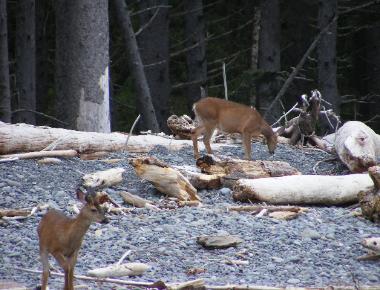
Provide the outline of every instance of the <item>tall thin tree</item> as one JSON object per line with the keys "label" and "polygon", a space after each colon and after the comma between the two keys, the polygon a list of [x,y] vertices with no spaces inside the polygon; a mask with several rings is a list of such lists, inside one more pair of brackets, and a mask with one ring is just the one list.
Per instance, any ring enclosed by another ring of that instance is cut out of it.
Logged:
{"label": "tall thin tree", "polygon": [[144,1],[140,1],[139,9],[143,11],[140,15],[140,29],[136,34],[138,33],[137,39],[140,53],[144,66],[145,73],[149,86],[154,106],[157,120],[162,131],[168,132],[167,123],[167,119],[169,116],[169,109],[168,105],[171,88],[169,74],[169,11],[168,0],[148,0]]}
{"label": "tall thin tree", "polygon": [[[328,32],[323,35],[318,44],[317,50],[318,58],[318,76],[319,88],[322,94],[323,99],[332,104],[332,107],[335,112],[339,113],[341,100],[338,94],[337,79],[337,61],[336,52],[337,30],[337,24],[335,21],[329,28]],[[318,27],[323,30],[337,13],[337,0],[319,0],[318,5],[319,5],[318,18]]]}
{"label": "tall thin tree", "polygon": [[144,68],[139,51],[134,31],[132,25],[127,5],[124,0],[116,0],[112,1],[119,24],[122,30],[126,48],[128,55],[128,61],[131,72],[134,78],[134,82],[137,96],[137,104],[139,109],[142,114],[143,123],[146,128],[151,130],[154,132],[159,132],[160,128],[157,120],[147,79],[144,70]]}
{"label": "tall thin tree", "polygon": [[186,47],[194,47],[186,52],[187,74],[187,81],[190,83],[186,90],[187,93],[188,105],[189,110],[191,110],[192,104],[201,98],[201,87],[207,89],[207,69],[205,31],[205,21],[203,11],[203,0],[184,0],[185,22],[185,43]]}
{"label": "tall thin tree", "polygon": [[36,62],[35,51],[35,0],[17,0],[16,25],[16,96],[17,112],[15,116],[15,121],[32,124],[35,124],[36,120],[35,115],[36,106],[35,73]]}
{"label": "tall thin tree", "polygon": [[9,72],[8,44],[7,18],[7,1],[0,1],[0,121],[11,123],[11,97],[10,93]]}
{"label": "tall thin tree", "polygon": [[109,36],[108,13],[108,1],[100,0],[55,0],[56,31],[56,109],[58,118],[68,123],[70,128],[85,131],[110,132],[109,85]]}
{"label": "tall thin tree", "polygon": [[[260,5],[261,14],[260,21],[259,51],[258,68],[262,71],[263,76],[257,88],[257,94],[256,103],[259,109],[263,114],[267,110],[274,98],[279,88],[279,84],[277,78],[277,74],[281,68],[281,60],[280,56],[281,52],[280,47],[280,9],[279,0],[261,0]],[[266,114],[271,121],[276,120],[281,113],[281,109],[278,103],[277,103],[269,114]]]}

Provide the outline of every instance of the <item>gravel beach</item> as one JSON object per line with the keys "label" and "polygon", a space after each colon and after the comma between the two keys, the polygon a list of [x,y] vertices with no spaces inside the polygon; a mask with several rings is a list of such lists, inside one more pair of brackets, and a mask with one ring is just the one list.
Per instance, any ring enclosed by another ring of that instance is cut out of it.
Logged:
{"label": "gravel beach", "polygon": [[[85,275],[88,270],[115,263],[128,249],[132,252],[125,260],[146,263],[151,267],[143,276],[126,278],[130,280],[147,281],[183,282],[202,277],[207,285],[245,284],[272,286],[300,286],[325,287],[331,285],[353,286],[380,285],[380,261],[357,261],[357,257],[366,253],[360,243],[363,238],[380,235],[380,226],[352,215],[352,209],[344,207],[310,207],[309,211],[290,221],[281,221],[266,217],[257,218],[248,213],[227,212],[226,207],[238,204],[231,199],[232,192],[227,187],[219,190],[200,190],[199,194],[203,201],[203,207],[186,207],[169,210],[154,211],[146,209],[134,209],[126,215],[112,215],[108,224],[93,224],[87,233],[80,251],[75,273]],[[156,202],[163,198],[150,183],[139,179],[127,159],[139,154],[125,153],[112,153],[108,158],[124,158],[120,162],[111,165],[101,161],[85,161],[78,158],[62,159],[62,163],[51,165],[38,165],[35,160],[22,160],[0,164],[0,208],[24,208],[46,203],[72,216],[71,207],[77,203],[74,194],[77,183],[84,174],[116,167],[126,168],[123,183],[106,190],[114,200],[122,204],[118,191],[125,190]],[[37,226],[43,214],[39,213],[27,219],[10,221],[0,227],[0,280],[18,281],[31,288],[40,284],[40,275],[22,271],[15,268],[41,269],[38,248]],[[339,160],[329,161],[334,156],[318,150],[302,149],[280,143],[274,155],[269,155],[265,145],[253,143],[253,159],[286,161],[304,174],[314,174],[313,167],[321,160],[328,160],[319,163],[317,169],[318,174],[340,175],[348,173]],[[173,151],[157,146],[149,154],[171,165],[184,166],[195,166],[191,147],[186,147],[178,151]],[[208,250],[197,244],[196,237],[203,235],[226,235],[236,235],[244,241],[237,246],[226,249]],[[76,280],[76,284],[88,285],[90,289],[130,289],[119,285]],[[215,153],[242,159],[243,151],[240,146],[225,146]],[[52,276],[49,280],[50,289],[63,289],[63,277]],[[226,265],[225,260],[248,260],[248,265]],[[204,269],[203,273],[188,275],[188,271],[195,268]],[[50,263],[59,269],[53,258]]]}

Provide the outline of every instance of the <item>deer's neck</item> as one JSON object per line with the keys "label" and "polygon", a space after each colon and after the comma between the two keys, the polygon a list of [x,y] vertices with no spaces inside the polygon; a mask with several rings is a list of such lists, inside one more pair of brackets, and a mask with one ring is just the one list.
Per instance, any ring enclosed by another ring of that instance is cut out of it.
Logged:
{"label": "deer's neck", "polygon": [[72,220],[70,234],[70,238],[72,250],[75,250],[79,248],[86,233],[91,224],[91,221],[86,218],[80,213],[77,217]]}
{"label": "deer's neck", "polygon": [[274,134],[273,130],[272,129],[267,122],[263,120],[263,122],[261,128],[261,132],[265,137],[268,140],[272,138],[273,138]]}

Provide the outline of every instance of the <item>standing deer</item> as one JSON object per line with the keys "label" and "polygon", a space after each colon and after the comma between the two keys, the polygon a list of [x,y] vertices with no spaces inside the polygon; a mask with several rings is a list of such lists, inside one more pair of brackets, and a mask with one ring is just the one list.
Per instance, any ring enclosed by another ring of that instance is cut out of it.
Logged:
{"label": "standing deer", "polygon": [[267,141],[267,145],[270,153],[273,154],[277,144],[277,135],[268,124],[261,116],[258,111],[254,108],[233,102],[217,98],[207,97],[194,104],[193,108],[196,118],[200,125],[194,129],[192,133],[192,138],[195,158],[198,159],[199,155],[198,144],[197,139],[199,135],[204,135],[203,140],[205,146],[208,153],[212,154],[210,143],[210,140],[215,129],[216,128],[227,133],[240,133],[242,136],[245,153],[244,158],[250,160],[251,158],[251,140],[253,136],[257,136],[263,134]]}
{"label": "standing deer", "polygon": [[50,253],[57,261],[59,265],[63,268],[65,275],[64,290],[74,290],[73,281],[74,269],[77,259],[78,252],[81,246],[84,236],[92,222],[107,223],[108,219],[106,218],[104,209],[100,205],[108,201],[112,202],[106,194],[96,193],[94,189],[90,189],[86,195],[79,187],[76,193],[78,198],[84,205],[79,214],[74,218],[70,218],[66,216],[60,211],[52,209],[41,219],[37,230],[39,239],[40,256],[43,268],[41,289],[46,290],[49,273],[49,264],[48,257]]}

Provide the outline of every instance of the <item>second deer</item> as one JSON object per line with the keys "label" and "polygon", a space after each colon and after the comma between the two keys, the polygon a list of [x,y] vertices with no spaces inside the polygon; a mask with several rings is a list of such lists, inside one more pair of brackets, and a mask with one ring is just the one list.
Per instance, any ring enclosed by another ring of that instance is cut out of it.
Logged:
{"label": "second deer", "polygon": [[79,214],[74,218],[70,218],[66,216],[61,212],[57,210],[51,210],[42,218],[38,227],[38,231],[40,252],[40,256],[43,268],[42,281],[41,289],[46,290],[48,281],[49,271],[49,264],[48,257],[50,253],[57,261],[59,265],[63,268],[65,275],[64,290],[73,290],[74,274],[74,268],[77,260],[77,256],[85,234],[90,226],[93,222],[107,223],[108,221],[105,215],[105,211],[100,205],[108,201],[113,203],[106,194],[96,193],[94,189],[89,189],[89,193],[85,194],[82,190],[77,189],[77,197],[84,205]]}
{"label": "second deer", "polygon": [[198,142],[197,141],[198,136],[204,134],[203,141],[208,153],[212,154],[210,143],[211,138],[213,133],[216,128],[227,133],[240,133],[242,136],[245,153],[244,158],[250,160],[251,158],[251,141],[252,137],[263,134],[267,141],[267,145],[270,153],[273,154],[277,144],[277,135],[266,121],[261,116],[259,112],[254,108],[233,102],[217,98],[207,97],[194,104],[193,108],[196,118],[200,125],[194,129],[192,133],[192,137],[195,159],[199,158]]}

